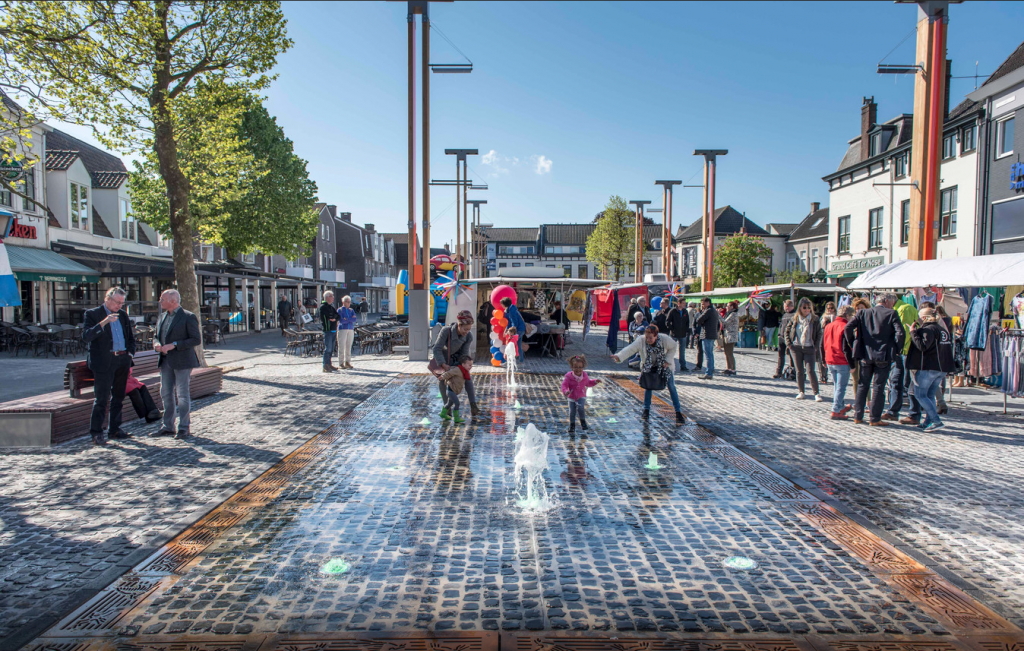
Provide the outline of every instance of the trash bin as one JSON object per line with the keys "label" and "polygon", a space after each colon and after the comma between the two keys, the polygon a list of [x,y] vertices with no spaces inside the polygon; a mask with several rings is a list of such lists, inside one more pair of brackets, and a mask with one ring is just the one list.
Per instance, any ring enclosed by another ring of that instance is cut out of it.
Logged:
{"label": "trash bin", "polygon": [[757,348],[757,331],[742,331],[740,334],[739,348]]}

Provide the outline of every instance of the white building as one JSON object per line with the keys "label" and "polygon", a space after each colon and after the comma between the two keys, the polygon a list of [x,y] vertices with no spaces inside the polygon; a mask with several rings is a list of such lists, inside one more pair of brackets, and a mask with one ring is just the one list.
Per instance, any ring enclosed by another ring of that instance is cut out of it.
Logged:
{"label": "white building", "polygon": [[[828,276],[839,279],[849,279],[871,268],[907,258],[910,219],[912,115],[904,114],[880,124],[876,122],[877,106],[872,98],[865,98],[862,108],[861,134],[849,141],[846,153],[837,170],[822,179],[829,184]],[[938,215],[940,235],[936,255],[938,259],[974,255],[978,173],[978,123],[982,113],[981,104],[967,100],[950,111],[944,126],[940,170],[941,207]]]}
{"label": "white building", "polygon": [[[714,245],[716,250],[721,247],[729,236],[743,234],[760,237],[772,252],[770,264],[773,273],[786,270],[786,246],[788,229],[779,228],[783,225],[776,225],[769,231],[754,223],[743,214],[728,205],[715,209],[714,224],[715,240]],[[682,282],[690,284],[703,274],[705,253],[702,241],[703,219],[698,219],[685,228],[680,226],[674,239],[679,275]],[[743,279],[749,284],[761,283],[765,279]]]}

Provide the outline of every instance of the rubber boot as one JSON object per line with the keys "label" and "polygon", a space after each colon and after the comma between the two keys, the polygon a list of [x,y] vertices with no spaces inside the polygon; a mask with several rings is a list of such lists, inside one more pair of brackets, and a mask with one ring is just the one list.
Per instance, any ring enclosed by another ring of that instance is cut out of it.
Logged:
{"label": "rubber boot", "polygon": [[465,422],[465,419],[461,418],[459,410],[455,409],[452,413],[453,413],[453,422],[456,424],[461,424]]}
{"label": "rubber boot", "polygon": [[449,411],[447,407],[443,407],[440,413],[440,416],[443,421],[451,420],[451,416]]}

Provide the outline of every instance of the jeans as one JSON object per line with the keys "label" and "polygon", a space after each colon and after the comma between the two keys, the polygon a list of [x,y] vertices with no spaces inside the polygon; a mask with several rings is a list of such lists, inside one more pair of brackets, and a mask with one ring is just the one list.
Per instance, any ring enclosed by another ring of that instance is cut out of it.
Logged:
{"label": "jeans", "polygon": [[764,328],[764,333],[766,344],[766,348],[770,348],[774,345],[773,341],[777,328],[769,328]]}
{"label": "jeans", "polygon": [[112,356],[110,367],[106,371],[98,373],[94,372],[94,401],[90,423],[90,435],[102,435],[103,423],[109,404],[109,415],[108,432],[116,433],[122,422],[122,411],[127,379],[131,368],[131,356],[125,355]]}
{"label": "jeans", "polygon": [[570,424],[574,426],[578,413],[580,422],[582,425],[586,425],[586,415],[585,411],[586,405],[586,396],[574,400],[568,399]]}
{"label": "jeans", "polygon": [[945,377],[945,373],[941,371],[919,370],[914,373],[914,394],[926,416],[926,420],[933,423],[941,423],[936,402],[936,396]]}
{"label": "jeans", "polygon": [[[678,396],[677,390],[674,379],[674,374],[669,368],[667,380],[667,388],[670,394],[673,405],[676,412],[681,412],[681,407]],[[652,390],[646,389],[644,396],[644,411],[649,410],[652,399]],[[715,340],[703,340],[713,345]],[[708,358],[713,360],[713,354]],[[713,362],[712,369],[713,371]]]}
{"label": "jeans", "polygon": [[851,368],[847,365],[835,365],[829,364],[828,368],[831,372],[834,386],[833,411],[834,413],[842,410],[845,402],[845,394],[851,375]]}
{"label": "jeans", "polygon": [[[712,376],[714,372],[714,351],[715,339],[703,339],[701,342],[701,349],[706,362],[706,376]],[[672,393],[675,394],[674,384],[671,388]]]}
{"label": "jeans", "polygon": [[884,404],[884,389],[891,370],[892,362],[878,362],[863,360],[859,362],[859,381],[857,386],[854,407],[855,419],[859,420],[863,419],[869,387],[871,391],[870,422],[880,422]]}
{"label": "jeans", "polygon": [[339,364],[351,364],[351,353],[354,336],[354,329],[342,329],[338,331]]}
{"label": "jeans", "polygon": [[178,430],[188,431],[190,426],[190,383],[191,369],[174,370],[166,363],[160,367],[161,383],[161,396],[164,408],[163,425],[166,430],[174,431],[174,423],[176,414],[179,421]]}
{"label": "jeans", "polygon": [[457,395],[450,387],[445,390],[447,390],[447,394],[445,403],[445,407],[457,411],[460,407],[460,403]]}
{"label": "jeans", "polygon": [[904,356],[897,354],[888,382],[889,399],[885,410],[894,417],[898,417],[902,406],[905,395],[905,379],[910,379],[905,376],[905,360]]}
{"label": "jeans", "polygon": [[798,390],[802,394],[805,390],[806,376],[809,375],[813,392],[815,395],[819,395],[819,385],[815,365],[817,353],[814,347],[807,347],[794,345],[790,349],[793,355],[797,373]]}
{"label": "jeans", "polygon": [[674,338],[678,346],[678,357],[679,369],[684,372],[688,370],[685,359],[684,351],[686,346],[687,337],[685,336],[681,338]]}
{"label": "jeans", "polygon": [[727,369],[734,372],[736,368],[735,360],[733,352],[736,345],[735,343],[725,343],[723,347],[727,365]]}
{"label": "jeans", "polygon": [[781,376],[784,368],[787,354],[787,349],[786,345],[780,337],[778,344],[778,359],[775,374],[777,376]]}
{"label": "jeans", "polygon": [[329,332],[324,334],[324,342],[323,365],[324,368],[328,368],[332,365],[331,362],[333,356],[334,348],[337,342],[337,337],[336,332]]}

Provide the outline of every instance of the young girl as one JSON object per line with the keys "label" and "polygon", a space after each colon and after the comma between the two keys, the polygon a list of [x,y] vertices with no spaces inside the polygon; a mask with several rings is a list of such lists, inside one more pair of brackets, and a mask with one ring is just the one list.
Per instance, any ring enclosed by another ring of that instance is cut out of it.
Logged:
{"label": "young girl", "polygon": [[470,378],[470,372],[473,362],[472,357],[466,356],[458,364],[439,376],[446,386],[446,400],[440,415],[443,422],[453,419],[455,424],[460,424],[466,421],[460,417],[458,393],[461,393],[466,383]]}
{"label": "young girl", "polygon": [[517,361],[516,357],[519,338],[516,327],[511,326],[505,331],[508,339],[504,352],[506,367],[506,378],[508,386],[515,386],[514,375],[517,368]]}
{"label": "young girl", "polygon": [[570,425],[568,431],[571,433],[575,431],[576,417],[578,412],[582,431],[588,430],[585,411],[587,389],[598,384],[601,380],[591,380],[585,371],[587,364],[585,356],[577,355],[568,359],[571,370],[565,375],[561,386],[561,390],[568,400],[569,408]]}

